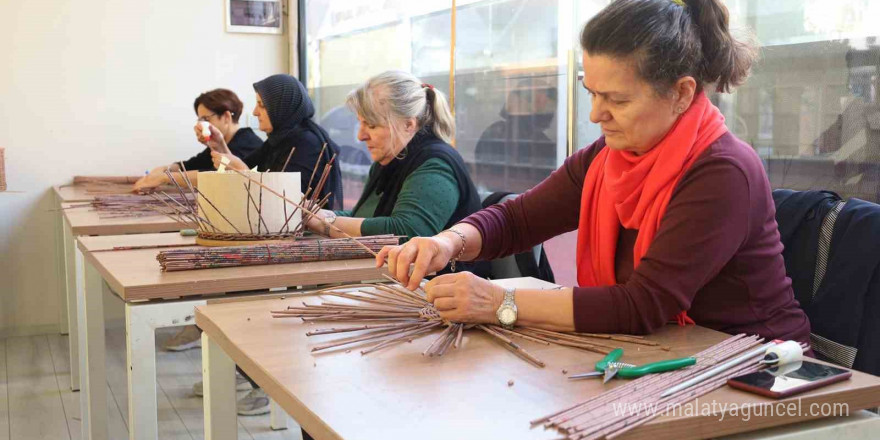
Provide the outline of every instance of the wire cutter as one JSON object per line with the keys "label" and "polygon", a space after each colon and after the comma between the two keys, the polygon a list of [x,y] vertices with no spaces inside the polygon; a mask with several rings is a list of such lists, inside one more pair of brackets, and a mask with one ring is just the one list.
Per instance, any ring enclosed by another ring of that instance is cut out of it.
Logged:
{"label": "wire cutter", "polygon": [[612,351],[602,359],[595,364],[595,371],[586,373],[569,376],[569,379],[577,379],[597,377],[603,376],[603,383],[607,383],[612,378],[618,375],[623,378],[635,378],[650,374],[671,371],[696,364],[696,358],[690,357],[667,360],[650,363],[639,366],[622,362],[618,362],[623,355],[623,350],[619,348]]}

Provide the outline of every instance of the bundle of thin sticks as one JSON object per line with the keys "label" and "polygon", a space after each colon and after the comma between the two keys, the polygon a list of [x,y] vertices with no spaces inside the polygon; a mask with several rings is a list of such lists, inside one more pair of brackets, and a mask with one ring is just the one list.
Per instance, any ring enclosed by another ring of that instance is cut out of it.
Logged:
{"label": "bundle of thin sticks", "polygon": [[[659,397],[666,389],[692,378],[721,363],[756,347],[761,342],[759,337],[740,334],[732,337],[695,355],[697,362],[694,366],[670,372],[645,376],[617,387],[571,407],[531,422],[533,426],[543,424],[545,428],[556,429],[568,439],[612,439],[648,422],[658,415],[663,414],[665,408],[681,408],[683,404],[723,386],[729,378],[760,370],[758,362],[764,354],[757,355],[754,360],[743,363],[709,379],[664,398]],[[656,408],[658,411],[628,411],[620,408]]]}
{"label": "bundle of thin sticks", "polygon": [[78,176],[73,177],[73,184],[76,185],[88,183],[99,183],[122,184],[126,184],[130,185],[133,184],[139,180],[140,176]]}
{"label": "bundle of thin sticks", "polygon": [[[160,251],[157,256],[162,271],[176,271],[245,266],[334,260],[371,258],[373,255],[348,239],[306,239],[285,243],[266,244],[229,247],[203,247]],[[399,236],[392,235],[362,236],[359,241],[375,251],[379,251],[383,246],[399,244]]]}
{"label": "bundle of thin sticks", "polygon": [[[132,185],[141,177],[137,176],[74,176],[73,183],[65,186],[75,186],[84,188],[87,194],[99,195],[106,194],[130,194],[133,188]],[[164,185],[155,189],[168,191],[172,188],[168,185]]]}
{"label": "bundle of thin sticks", "polygon": [[308,332],[307,336],[358,332],[354,336],[346,337],[315,346],[312,351],[317,352],[333,348],[363,346],[362,355],[403,342],[409,342],[437,330],[443,330],[422,354],[429,356],[442,356],[450,347],[457,348],[461,345],[464,330],[475,328],[485,332],[521,358],[539,367],[544,367],[545,363],[520,346],[514,339],[527,340],[545,345],[556,344],[606,354],[620,345],[610,345],[609,341],[621,342],[669,350],[658,343],[633,336],[558,332],[519,326],[510,331],[499,326],[486,324],[472,325],[443,320],[421,290],[411,292],[386,275],[393,284],[360,284],[324,289],[314,293],[344,298],[344,302],[325,301],[317,305],[306,304],[272,312],[274,318],[299,318],[307,322],[331,322],[353,325],[319,329]]}
{"label": "bundle of thin sticks", "polygon": [[125,194],[112,194],[98,195],[90,203],[70,205],[71,207],[90,206],[97,211],[100,218],[140,217],[171,214],[175,212],[164,202],[168,201],[176,205],[194,205],[196,198],[189,194],[182,195],[165,193],[160,191],[166,197],[165,201],[159,200],[153,195]]}

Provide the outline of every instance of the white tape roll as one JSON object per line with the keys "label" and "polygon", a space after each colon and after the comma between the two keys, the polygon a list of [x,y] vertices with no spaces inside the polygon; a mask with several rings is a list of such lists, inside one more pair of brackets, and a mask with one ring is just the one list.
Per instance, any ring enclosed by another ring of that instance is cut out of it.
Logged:
{"label": "white tape roll", "polygon": [[775,365],[780,365],[802,361],[803,357],[803,350],[798,342],[790,340],[774,346],[767,349],[765,356],[774,353],[778,361]]}

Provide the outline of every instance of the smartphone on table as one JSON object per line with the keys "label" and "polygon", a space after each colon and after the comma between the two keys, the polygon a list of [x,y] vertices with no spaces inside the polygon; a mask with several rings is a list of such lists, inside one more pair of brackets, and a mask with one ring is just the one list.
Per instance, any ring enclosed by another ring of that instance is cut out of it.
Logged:
{"label": "smartphone on table", "polygon": [[836,367],[808,361],[804,361],[796,364],[770,368],[757,372],[735,377],[728,380],[728,386],[764,396],[778,399],[794,395],[848,379],[852,376],[851,371]]}

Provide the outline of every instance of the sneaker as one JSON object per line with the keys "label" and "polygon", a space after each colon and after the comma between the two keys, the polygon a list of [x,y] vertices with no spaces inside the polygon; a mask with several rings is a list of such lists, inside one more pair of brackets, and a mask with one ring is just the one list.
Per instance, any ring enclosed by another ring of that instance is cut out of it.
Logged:
{"label": "sneaker", "polygon": [[[246,379],[237,372],[236,373],[236,391],[245,391],[252,390],[253,388],[248,380]],[[203,381],[199,381],[193,385],[193,394],[199,397],[203,397]]]}
{"label": "sneaker", "polygon": [[175,335],[167,340],[164,345],[164,349],[168,351],[183,351],[194,348],[201,348],[201,331],[194,325],[188,325],[190,326],[185,326]]}
{"label": "sneaker", "polygon": [[252,390],[242,398],[237,401],[237,413],[241,416],[250,416],[266,414],[270,412],[270,404],[269,399],[263,390],[258,388]]}

